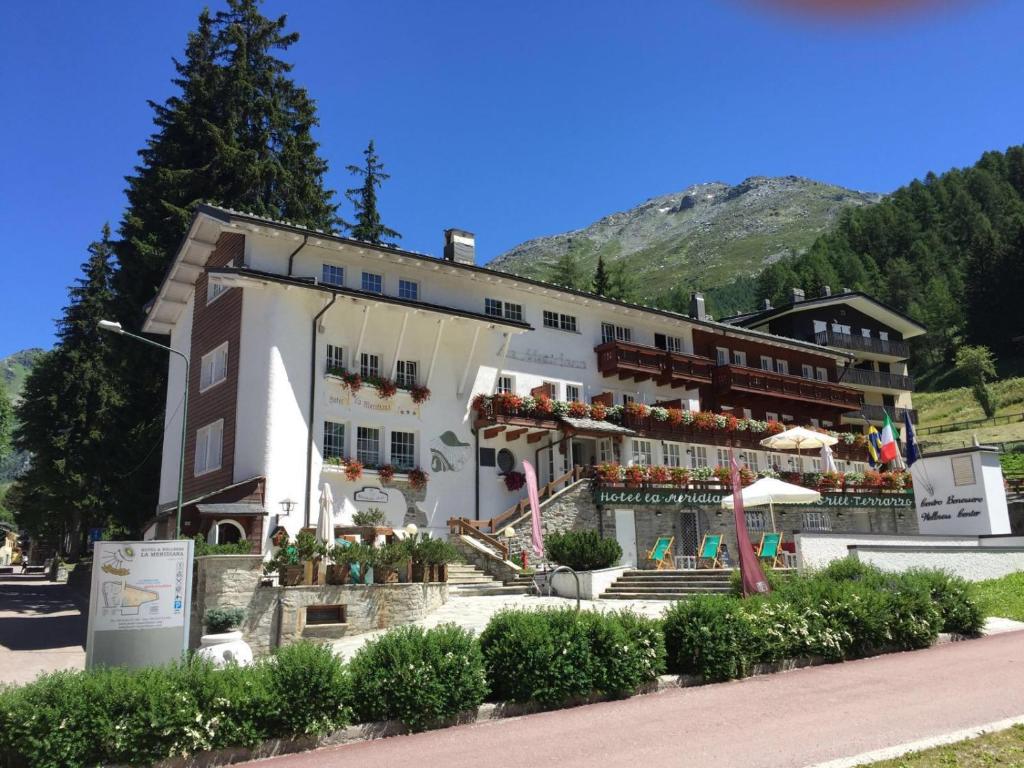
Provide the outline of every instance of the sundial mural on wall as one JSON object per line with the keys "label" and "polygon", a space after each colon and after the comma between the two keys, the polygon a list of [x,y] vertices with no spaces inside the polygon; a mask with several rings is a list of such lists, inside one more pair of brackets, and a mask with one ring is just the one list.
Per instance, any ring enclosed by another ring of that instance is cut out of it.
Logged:
{"label": "sundial mural on wall", "polygon": [[430,449],[431,459],[431,472],[439,472],[458,471],[463,467],[468,459],[470,443],[461,441],[453,431],[449,430],[444,432],[432,441]]}

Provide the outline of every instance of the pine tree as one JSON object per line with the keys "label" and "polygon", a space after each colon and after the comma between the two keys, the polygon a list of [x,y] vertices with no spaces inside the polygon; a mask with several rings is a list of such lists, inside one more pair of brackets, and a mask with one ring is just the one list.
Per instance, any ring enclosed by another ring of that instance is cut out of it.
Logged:
{"label": "pine tree", "polygon": [[636,302],[638,291],[633,273],[628,268],[624,261],[618,261],[608,270],[608,285],[604,295],[608,298],[626,302]]}
{"label": "pine tree", "polygon": [[570,249],[561,256],[552,269],[550,276],[550,281],[558,285],[577,290],[585,289],[586,279],[575,253]]}
{"label": "pine tree", "polygon": [[102,239],[89,245],[89,258],[82,266],[83,275],[69,291],[70,301],[58,323],[58,345],[29,374],[17,412],[19,424],[16,434],[16,445],[32,454],[32,466],[37,469],[19,480],[22,500],[33,497],[47,498],[52,505],[45,511],[52,520],[36,520],[36,524],[51,531],[60,530],[67,535],[70,559],[78,559],[87,527],[105,522],[112,496],[110,467],[117,465],[105,451],[104,444],[108,438],[117,408],[123,404],[118,383],[108,377],[111,349],[98,327],[99,320],[109,318],[114,305],[112,249],[109,227],[104,227]]}
{"label": "pine tree", "polygon": [[604,261],[603,255],[599,255],[598,260],[593,279],[593,293],[603,296],[607,295],[609,284],[609,280]]}
{"label": "pine tree", "polygon": [[11,435],[13,428],[13,412],[10,400],[4,387],[0,384],[0,461],[5,460],[10,453],[11,449]]}
{"label": "pine tree", "polygon": [[376,244],[386,243],[388,239],[401,239],[401,234],[383,224],[377,206],[377,189],[391,176],[384,172],[384,166],[376,152],[372,138],[363,153],[365,162],[362,166],[348,165],[346,170],[362,180],[361,185],[347,190],[346,197],[352,202],[355,213],[355,224],[345,224],[350,229],[350,233],[353,238]]}

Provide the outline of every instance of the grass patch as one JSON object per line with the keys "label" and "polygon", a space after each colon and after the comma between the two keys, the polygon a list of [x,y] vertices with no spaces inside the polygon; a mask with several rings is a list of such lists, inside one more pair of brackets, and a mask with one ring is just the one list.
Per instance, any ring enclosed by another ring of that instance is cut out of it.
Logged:
{"label": "grass patch", "polygon": [[870,764],[870,768],[977,768],[989,768],[993,766],[1017,766],[1024,765],[1024,726],[1017,725],[1009,729],[956,743],[919,752],[912,753],[902,757]]}
{"label": "grass patch", "polygon": [[[926,426],[981,419],[986,417],[968,387],[961,387],[937,392],[916,392],[913,396],[914,407],[918,410],[919,426]],[[990,386],[997,405],[997,416],[1024,412],[1024,378],[1009,378],[994,382]]]}
{"label": "grass patch", "polygon": [[976,594],[984,615],[1024,621],[1024,572],[1017,572],[1000,578],[978,582],[976,586]]}

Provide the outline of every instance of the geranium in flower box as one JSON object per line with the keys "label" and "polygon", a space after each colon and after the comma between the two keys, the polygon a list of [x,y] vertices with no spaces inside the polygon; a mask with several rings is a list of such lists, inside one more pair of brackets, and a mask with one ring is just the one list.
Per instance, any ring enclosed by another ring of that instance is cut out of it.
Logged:
{"label": "geranium in flower box", "polygon": [[903,490],[905,483],[904,473],[899,471],[888,472],[882,473],[882,482],[887,489],[894,490]]}
{"label": "geranium in flower box", "polygon": [[672,483],[678,487],[685,487],[690,482],[690,474],[687,469],[680,467],[672,467],[670,473]]}
{"label": "geranium in flower box", "polygon": [[649,412],[648,408],[645,404],[634,401],[630,401],[625,407],[627,413],[632,416],[639,418],[643,418],[647,416]]}
{"label": "geranium in flower box", "polygon": [[737,431],[738,421],[737,417],[731,414],[726,414],[724,427],[725,431],[729,432],[733,432]]}
{"label": "geranium in flower box", "polygon": [[651,466],[648,470],[648,478],[651,483],[668,483],[670,480],[670,473],[668,468],[664,466]]}
{"label": "geranium in flower box", "polygon": [[358,459],[351,459],[346,463],[344,471],[347,481],[354,482],[361,478],[363,472],[364,466]]}
{"label": "geranium in flower box", "polygon": [[716,480],[724,485],[729,485],[731,482],[731,473],[728,467],[719,466],[714,468],[713,473]]}
{"label": "geranium in flower box", "polygon": [[513,412],[519,410],[522,406],[522,398],[519,396],[512,393],[500,393],[494,397],[494,400],[499,403],[505,412]]}
{"label": "geranium in flower box", "polygon": [[682,423],[684,416],[683,417],[684,410],[677,408],[668,408],[668,421],[672,426],[676,426]]}
{"label": "geranium in flower box", "polygon": [[596,420],[605,420],[607,417],[607,406],[603,403],[597,402],[590,405],[590,417]]}
{"label": "geranium in flower box", "polygon": [[378,475],[382,483],[389,483],[393,478],[395,473],[395,469],[391,464],[386,464],[378,468]]}
{"label": "geranium in flower box", "polygon": [[411,388],[410,393],[414,403],[420,404],[430,399],[431,394],[431,390],[424,385],[416,385]]}
{"label": "geranium in flower box", "polygon": [[478,415],[483,416],[489,413],[492,398],[487,395],[481,393],[474,396],[472,403],[472,408],[476,411]]}
{"label": "geranium in flower box", "polygon": [[540,395],[535,399],[534,412],[539,415],[551,415],[554,411],[554,405],[552,399],[545,395]]}
{"label": "geranium in flower box", "polygon": [[345,384],[352,393],[358,392],[362,386],[362,378],[358,372],[349,372],[347,371],[342,374],[342,378]]}
{"label": "geranium in flower box", "polygon": [[421,490],[425,488],[427,484],[429,476],[423,470],[416,468],[409,471],[408,476],[408,481],[411,488],[415,490]]}
{"label": "geranium in flower box", "polygon": [[591,408],[584,403],[579,401],[573,401],[569,403],[568,411],[568,415],[575,418],[585,418],[591,415]]}
{"label": "geranium in flower box", "polygon": [[822,473],[818,482],[818,487],[828,489],[840,488],[843,484],[844,476],[842,472],[826,472]]}
{"label": "geranium in flower box", "polygon": [[388,399],[394,396],[397,392],[397,385],[390,379],[386,378],[382,378],[377,381],[378,396],[383,399]]}
{"label": "geranium in flower box", "polygon": [[526,484],[526,477],[524,473],[514,470],[504,474],[504,482],[508,491],[513,492],[520,490]]}
{"label": "geranium in flower box", "polygon": [[596,470],[597,478],[604,483],[617,483],[621,481],[621,468],[619,464],[611,462],[606,462],[599,465]]}
{"label": "geranium in flower box", "polygon": [[694,414],[693,419],[694,425],[699,429],[709,431],[714,431],[717,427],[717,421],[715,417],[716,415],[710,412],[700,411]]}
{"label": "geranium in flower box", "polygon": [[777,421],[773,420],[769,420],[767,423],[767,431],[769,435],[773,435],[778,434],[786,430],[785,429],[784,425]]}
{"label": "geranium in flower box", "polygon": [[756,473],[745,466],[740,468],[740,475],[741,485],[745,487],[753,483],[757,478]]}
{"label": "geranium in flower box", "polygon": [[625,468],[624,473],[624,479],[627,485],[631,487],[636,487],[643,483],[646,477],[646,473],[644,467],[637,465],[632,465]]}
{"label": "geranium in flower box", "polygon": [[864,474],[864,484],[869,487],[876,488],[881,488],[884,482],[881,472],[873,470],[867,470]]}

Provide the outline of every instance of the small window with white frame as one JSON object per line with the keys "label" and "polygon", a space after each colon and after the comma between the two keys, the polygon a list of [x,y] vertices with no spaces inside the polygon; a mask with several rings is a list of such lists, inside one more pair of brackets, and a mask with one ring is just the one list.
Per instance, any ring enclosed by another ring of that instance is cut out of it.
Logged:
{"label": "small window with white frame", "polygon": [[223,433],[224,420],[220,419],[197,430],[195,444],[195,453],[194,476],[199,476],[220,469],[222,461]]}
{"label": "small window with white frame", "polygon": [[816,367],[816,378],[820,381],[828,381],[828,373],[826,368],[822,367]]}
{"label": "small window with white frame", "polygon": [[802,530],[810,532],[828,532],[832,530],[832,525],[830,517],[827,512],[819,511],[807,511],[802,513]]}
{"label": "small window with white frame", "polygon": [[810,420],[811,425],[814,427],[820,427],[820,422],[818,418],[813,418],[813,416]]}
{"label": "small window with white frame", "polygon": [[328,285],[339,286],[344,286],[344,268],[338,265],[326,264],[322,264],[322,271],[321,282]]}
{"label": "small window with white frame", "polygon": [[625,406],[629,405],[631,403],[635,402],[635,398],[632,394],[624,393],[622,395],[622,405]]}
{"label": "small window with white frame", "polygon": [[794,421],[794,417],[791,415],[783,413],[781,415],[781,419],[782,423],[790,423]]}
{"label": "small window with white frame", "polygon": [[201,357],[200,385],[201,393],[226,380],[228,363],[228,342],[225,342]]}
{"label": "small window with white frame", "polygon": [[345,425],[341,423],[329,421],[325,421],[323,433],[323,457],[325,461],[343,459],[345,454]]}
{"label": "small window with white frame", "polygon": [[774,412],[766,412],[766,420],[771,421],[778,422],[779,418],[778,413]]}
{"label": "small window with white frame", "polygon": [[700,445],[691,445],[689,450],[691,467],[695,469],[709,466],[707,447]]}
{"label": "small window with white frame", "polygon": [[815,472],[822,472],[821,458],[810,457],[810,471]]}
{"label": "small window with white frame", "polygon": [[747,408],[743,408],[742,410],[743,414],[743,418],[750,420],[752,419],[752,413],[751,409]]}
{"label": "small window with white frame", "polygon": [[328,372],[340,372],[345,369],[345,363],[344,348],[336,345],[328,344],[326,348],[326,368]]}
{"label": "small window with white frame", "polygon": [[361,287],[363,291],[378,294],[383,292],[383,277],[381,274],[363,271],[361,279]]}
{"label": "small window with white frame", "polygon": [[630,342],[632,339],[632,333],[630,328],[616,325],[611,323],[602,322],[601,326],[602,336],[602,343],[612,342],[610,341]]}
{"label": "small window with white frame", "polygon": [[751,471],[755,473],[759,472],[759,455],[757,451],[747,451],[745,455],[745,466]]}
{"label": "small window with white frame", "polygon": [[633,449],[633,465],[649,466],[653,464],[653,450],[651,440],[632,439]]}
{"label": "small window with white frame", "polygon": [[728,348],[716,347],[716,364],[720,366],[726,365],[729,363],[730,355]]}
{"label": "small window with white frame", "polygon": [[776,368],[776,372],[783,375],[789,375],[788,361],[780,359],[775,360]]}
{"label": "small window with white frame", "polygon": [[515,384],[514,377],[510,375],[501,375],[497,377],[495,392],[499,394],[515,394]]}
{"label": "small window with white frame", "polygon": [[379,355],[363,352],[360,357],[360,375],[363,379],[380,377],[380,362]]}
{"label": "small window with white frame", "polygon": [[581,389],[580,385],[570,384],[565,384],[565,399],[569,402],[574,402],[581,401]]}
{"label": "small window with white frame", "polygon": [[380,436],[380,429],[371,427],[361,427],[357,427],[356,438],[356,455],[358,460],[365,466],[370,467],[377,466],[380,462],[381,451]]}
{"label": "small window with white frame", "polygon": [[415,301],[419,299],[419,283],[415,281],[404,279],[399,279],[399,298],[407,300],[411,300]]}
{"label": "small window with white frame", "polygon": [[762,370],[771,371],[773,370],[773,357],[761,355],[760,358],[760,366]]}
{"label": "small window with white frame", "polygon": [[577,332],[577,317],[548,310],[543,310],[543,327],[570,332]]}
{"label": "small window with white frame", "polygon": [[754,532],[763,532],[768,530],[768,515],[762,510],[749,510],[745,512],[746,525],[748,530]]}
{"label": "small window with white frame", "polygon": [[391,431],[390,462],[397,470],[406,471],[415,468],[415,432]]}
{"label": "small window with white frame", "polygon": [[812,379],[814,378],[814,367],[808,364],[802,364],[801,369],[803,378]]}
{"label": "small window with white frame", "polygon": [[663,447],[664,453],[665,465],[672,467],[681,467],[682,453],[680,444],[675,443],[665,443]]}
{"label": "small window with white frame", "polygon": [[208,277],[206,304],[209,305],[228,290],[227,286],[209,279]]}
{"label": "small window with white frame", "polygon": [[503,303],[499,300],[489,298],[485,298],[485,314],[494,317],[503,317]]}
{"label": "small window with white frame", "polygon": [[718,448],[716,452],[717,453],[716,460],[716,466],[720,467],[729,468],[729,450],[726,448]]}
{"label": "small window with white frame", "polygon": [[505,302],[504,305],[504,318],[507,320],[517,322],[523,322],[524,318],[522,305],[517,303]]}
{"label": "small window with white frame", "polygon": [[683,353],[683,343],[682,338],[665,334],[655,333],[655,346],[660,349],[675,353]]}
{"label": "small window with white frame", "polygon": [[746,367],[747,361],[746,354],[744,351],[736,350],[732,350],[732,364],[739,366]]}
{"label": "small window with white frame", "polygon": [[608,463],[614,461],[614,453],[611,439],[606,438],[598,440],[597,444],[598,452],[598,460],[602,463]]}
{"label": "small window with white frame", "polygon": [[400,360],[396,364],[396,386],[406,389],[410,389],[417,384],[418,363],[416,361]]}

